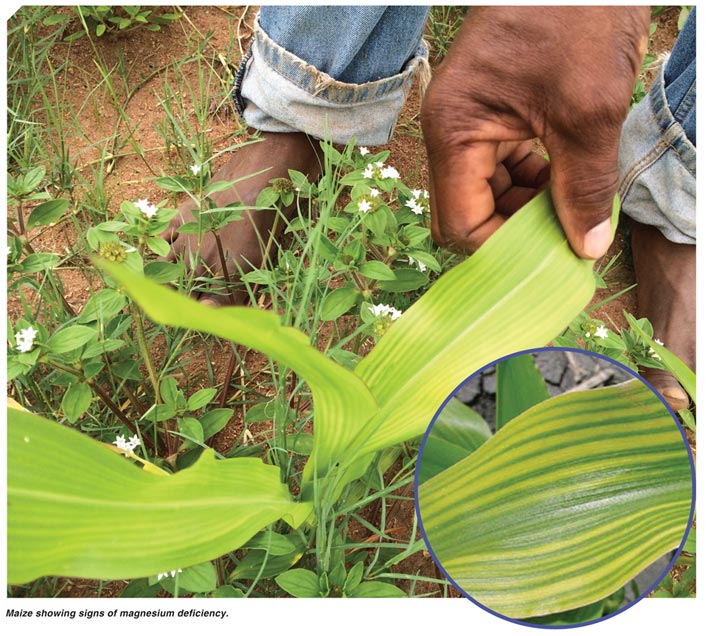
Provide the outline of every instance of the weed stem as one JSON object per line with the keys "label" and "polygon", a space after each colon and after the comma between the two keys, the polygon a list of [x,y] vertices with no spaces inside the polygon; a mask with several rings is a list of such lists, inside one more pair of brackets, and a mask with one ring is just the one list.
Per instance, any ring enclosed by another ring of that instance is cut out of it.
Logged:
{"label": "weed stem", "polygon": [[355,283],[361,292],[363,293],[368,291],[368,286],[364,282],[356,271],[351,271],[352,278]]}
{"label": "weed stem", "polygon": [[216,229],[213,233],[215,240],[224,278],[232,304],[236,305],[236,300],[234,290],[232,289],[230,277],[227,269],[225,256],[219,232]]}
{"label": "weed stem", "polygon": [[25,228],[23,214],[23,208],[22,201],[19,199],[17,207],[17,218],[19,226],[20,233],[21,237],[25,235]]}
{"label": "weed stem", "polygon": [[82,372],[72,367],[57,361],[48,361],[48,364],[59,370],[70,374],[85,382],[99,397],[104,403],[129,430],[134,434],[138,435],[138,429],[121,410],[104,390],[101,386],[89,380],[87,380]]}
{"label": "weed stem", "polygon": [[151,360],[144,329],[142,311],[136,306],[132,304],[131,310],[136,328],[138,343],[144,362],[148,372],[148,376],[153,387],[155,398],[157,404],[163,403],[159,389],[159,382]]}

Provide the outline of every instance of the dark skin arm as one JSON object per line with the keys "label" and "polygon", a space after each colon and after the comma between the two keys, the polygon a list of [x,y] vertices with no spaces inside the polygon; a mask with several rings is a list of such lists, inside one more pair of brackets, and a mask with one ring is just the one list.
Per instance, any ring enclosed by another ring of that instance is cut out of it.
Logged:
{"label": "dark skin arm", "polygon": [[[610,219],[613,198],[618,186],[617,156],[620,133],[647,43],[649,9],[644,7],[491,7],[471,9],[446,59],[436,73],[426,93],[422,110],[422,123],[430,164],[432,229],[434,239],[441,245],[472,253],[513,213],[550,182],[555,208],[572,248],[580,257],[594,259],[603,255],[611,243]],[[532,151],[532,139],[539,137],[549,152],[551,165]]]}

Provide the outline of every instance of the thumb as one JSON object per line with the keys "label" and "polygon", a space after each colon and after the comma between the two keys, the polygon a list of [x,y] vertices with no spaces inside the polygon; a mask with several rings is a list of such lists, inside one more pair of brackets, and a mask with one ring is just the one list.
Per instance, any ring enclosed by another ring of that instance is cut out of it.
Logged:
{"label": "thumb", "polygon": [[430,143],[431,134],[426,139],[429,157],[431,229],[434,240],[441,246],[473,254],[506,219],[496,212],[494,196],[490,182],[496,170],[498,144],[490,142],[473,142],[466,145],[444,144],[437,146]]}
{"label": "thumb", "polygon": [[576,145],[569,147],[563,143],[555,147],[547,145],[551,161],[550,187],[556,212],[572,248],[579,257],[587,259],[597,259],[604,255],[613,240],[612,217],[613,202],[618,186],[617,145],[598,142],[592,147]]}

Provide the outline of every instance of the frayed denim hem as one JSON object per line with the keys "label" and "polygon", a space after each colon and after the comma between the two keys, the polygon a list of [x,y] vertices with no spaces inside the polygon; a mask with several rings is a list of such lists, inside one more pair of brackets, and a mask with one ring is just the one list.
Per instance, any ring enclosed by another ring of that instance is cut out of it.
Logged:
{"label": "frayed denim hem", "polygon": [[[620,181],[619,193],[622,203],[622,211],[638,222],[656,227],[673,243],[696,244],[696,148],[672,113],[666,98],[664,72],[663,66],[647,96],[630,113],[623,127],[619,157]],[[683,102],[684,107],[687,99],[695,101],[695,82]]]}
{"label": "frayed denim hem", "polygon": [[381,145],[387,143],[391,136],[399,113],[417,73],[424,82],[430,75],[427,46],[422,40],[414,56],[399,74],[379,80],[360,84],[340,82],[284,49],[266,35],[256,19],[254,36],[248,53],[242,61],[235,78],[233,94],[234,100],[247,124],[258,130],[270,132],[304,132],[314,137],[344,144],[354,137],[359,145]]}

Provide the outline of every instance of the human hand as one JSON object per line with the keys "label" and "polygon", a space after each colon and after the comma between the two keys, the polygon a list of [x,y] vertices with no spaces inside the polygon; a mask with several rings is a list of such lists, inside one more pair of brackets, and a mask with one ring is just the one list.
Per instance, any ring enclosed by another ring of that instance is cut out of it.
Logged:
{"label": "human hand", "polygon": [[[435,75],[424,97],[422,120],[431,174],[430,190],[433,238],[440,244],[472,253],[517,209],[533,197],[549,181],[557,213],[571,246],[579,257],[595,259],[603,255],[612,241],[611,220],[612,202],[618,186],[617,156],[620,133],[647,43],[649,10],[642,7],[492,7],[471,9],[447,57]],[[531,139],[538,137],[546,145],[551,161],[550,171],[541,157],[531,152]]]}

